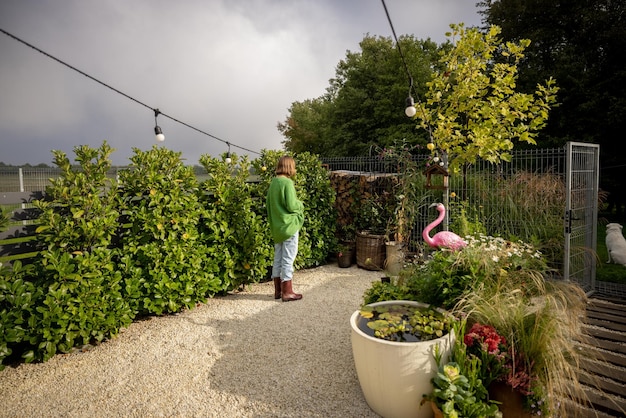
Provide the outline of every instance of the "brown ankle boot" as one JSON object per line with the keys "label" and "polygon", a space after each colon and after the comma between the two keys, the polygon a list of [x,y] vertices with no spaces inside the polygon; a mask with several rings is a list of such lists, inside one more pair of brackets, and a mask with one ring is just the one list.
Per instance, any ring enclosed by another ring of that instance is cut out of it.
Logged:
{"label": "brown ankle boot", "polygon": [[300,294],[294,293],[292,289],[292,280],[287,280],[289,281],[282,281],[281,284],[282,301],[285,302],[298,300],[302,299],[302,295]]}
{"label": "brown ankle boot", "polygon": [[275,299],[280,299],[281,297],[281,281],[280,277],[275,277],[273,279],[275,291],[274,296]]}

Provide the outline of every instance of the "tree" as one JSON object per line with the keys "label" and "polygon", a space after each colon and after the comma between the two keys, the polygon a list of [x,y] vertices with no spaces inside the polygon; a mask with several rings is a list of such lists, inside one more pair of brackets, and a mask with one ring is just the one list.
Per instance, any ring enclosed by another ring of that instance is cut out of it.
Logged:
{"label": "tree", "polygon": [[[391,38],[367,36],[360,42],[361,52],[348,51],[345,58],[336,66],[336,73],[325,94],[315,99],[292,103],[286,121],[278,124],[278,129],[286,138],[284,144],[287,150],[294,152],[307,151],[327,156],[348,156],[368,154],[372,146],[384,147],[404,138],[412,144],[426,143],[427,136],[417,131],[404,114],[405,101],[409,93],[409,79],[400,56]],[[430,40],[419,41],[410,36],[400,37],[399,42],[413,78],[416,82],[429,79],[431,69],[437,65],[438,46]]]}
{"label": "tree", "polygon": [[290,115],[284,123],[278,123],[278,130],[287,138],[283,143],[286,149],[294,153],[310,152],[317,154],[326,154],[326,150],[333,147],[327,144],[329,137],[329,132],[327,123],[328,115],[328,110],[332,107],[332,103],[324,97],[320,97],[315,99],[308,99],[303,102],[294,102],[289,110]]}
{"label": "tree", "polygon": [[623,52],[626,48],[626,3],[612,0],[573,0],[546,2],[539,0],[485,0],[478,3],[486,23],[501,26],[503,38],[507,40],[532,39],[532,44],[528,47],[525,60],[520,65],[520,84],[524,88],[551,74],[556,80],[561,88],[559,96],[560,105],[546,128],[545,134],[555,138],[554,142],[560,145],[569,140],[602,143],[623,132],[626,119],[626,60]]}
{"label": "tree", "polygon": [[559,106],[551,113],[550,120],[541,134],[541,143],[545,146],[562,146],[568,141],[590,142],[600,144],[601,174],[601,184],[604,189],[613,190],[611,198],[622,196],[621,180],[626,174],[626,162],[621,149],[621,139],[626,128],[626,17],[626,2],[610,0],[558,0],[547,2],[540,0],[483,0],[477,4],[486,24],[494,24],[502,27],[502,38],[513,41],[525,38],[533,40],[526,52],[526,58],[520,64],[519,88],[526,89],[550,75],[555,78],[559,86]]}
{"label": "tree", "polygon": [[434,71],[425,96],[426,100],[416,103],[417,112],[415,117],[419,122],[419,126],[429,131],[435,148],[448,156],[451,171],[457,171],[465,165],[473,163],[479,158],[495,163],[510,160],[512,150],[516,142],[535,144],[537,132],[545,126],[551,106],[556,100],[557,87],[551,78],[542,85],[538,84],[534,93],[516,92],[517,66],[524,57],[524,49],[530,44],[529,40],[502,43],[498,37],[500,30],[498,26],[492,26],[484,33],[475,28],[466,29],[463,24],[453,24],[447,36],[452,38],[452,48],[443,52],[440,61],[443,69]]}

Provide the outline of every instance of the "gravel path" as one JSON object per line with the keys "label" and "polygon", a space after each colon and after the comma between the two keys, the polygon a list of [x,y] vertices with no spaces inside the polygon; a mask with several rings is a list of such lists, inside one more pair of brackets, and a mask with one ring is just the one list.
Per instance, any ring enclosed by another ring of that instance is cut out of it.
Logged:
{"label": "gravel path", "polygon": [[349,316],[359,307],[364,291],[382,274],[353,267],[342,270],[334,264],[295,273],[293,289],[304,294],[303,301],[284,303],[273,300],[273,283],[254,284],[243,292],[212,299],[197,308],[175,315],[152,318],[134,323],[114,339],[83,352],[56,356],[45,363],[20,365],[0,371],[0,417],[378,417],[367,405],[360,390],[351,352]]}

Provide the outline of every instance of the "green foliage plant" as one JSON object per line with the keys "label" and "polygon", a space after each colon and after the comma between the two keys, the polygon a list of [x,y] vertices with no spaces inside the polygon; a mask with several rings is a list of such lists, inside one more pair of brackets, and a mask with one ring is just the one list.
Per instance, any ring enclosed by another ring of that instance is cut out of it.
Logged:
{"label": "green foliage plant", "polygon": [[121,232],[120,243],[122,251],[120,267],[124,274],[124,288],[135,312],[142,315],[177,312],[185,308],[191,308],[208,297],[224,291],[227,287],[219,274],[222,267],[203,242],[199,226],[207,212],[199,202],[198,184],[192,167],[183,165],[180,153],[156,146],[145,152],[135,148],[129,169],[120,172],[121,191],[120,196],[121,205],[124,215],[124,227]]}
{"label": "green foliage plant", "polygon": [[226,290],[233,290],[250,283],[257,282],[265,278],[267,269],[272,264],[272,245],[268,239],[264,203],[260,204],[261,197],[255,194],[256,184],[250,182],[251,165],[247,157],[241,158],[234,153],[230,153],[231,162],[227,163],[224,155],[220,158],[213,158],[207,155],[201,156],[200,162],[209,175],[200,185],[200,202],[206,211],[202,219],[201,230],[202,240],[213,263],[220,268],[217,273]]}
{"label": "green foliage plant", "polygon": [[[467,349],[462,338],[457,338],[453,344],[450,358],[445,363],[437,350],[434,354],[438,367],[438,372],[431,380],[433,387],[432,393],[425,394],[422,403],[429,401],[435,404],[446,418],[453,417],[471,417],[478,418],[499,417],[503,416],[498,409],[497,403],[488,399],[488,393],[481,375],[481,360],[476,357],[467,355]],[[456,335],[463,335],[466,324],[465,319],[454,323],[454,331]]]}
{"label": "green foliage plant", "polygon": [[[20,268],[14,272],[22,283],[22,289],[13,289],[15,299],[22,293],[24,303],[12,306],[26,312],[13,314],[24,319],[28,316],[28,334],[26,341],[30,348],[25,348],[22,357],[27,361],[46,360],[59,351],[66,353],[76,346],[102,341],[116,334],[121,328],[129,325],[134,315],[122,291],[122,275],[115,267],[119,253],[112,243],[118,227],[119,212],[116,203],[116,183],[106,175],[111,163],[109,159],[112,150],[105,141],[98,150],[85,146],[74,147],[78,167],[71,164],[64,152],[54,151],[55,163],[61,170],[61,176],[50,181],[51,185],[46,190],[46,199],[33,204],[42,211],[37,230],[39,240],[46,245],[34,261],[27,277]],[[30,296],[24,297],[24,288]]]}
{"label": "green foliage plant", "polygon": [[496,237],[480,236],[466,237],[468,245],[461,251],[438,250],[425,263],[412,265],[400,273],[403,281],[412,295],[412,300],[417,300],[448,309],[452,308],[469,292],[475,288],[496,282],[502,278],[524,285],[528,293],[533,292],[545,275],[550,272],[541,253],[531,245],[520,241],[515,242]]}
{"label": "green foliage plant", "polygon": [[110,156],[113,150],[105,141],[99,149],[83,146],[75,147],[75,159],[79,166],[75,167],[63,151],[53,151],[55,165],[61,170],[60,176],[49,180],[50,184],[46,189],[46,199],[33,202],[42,212],[38,220],[40,224],[37,229],[38,239],[44,243],[50,251],[56,248],[69,253],[87,251],[95,247],[108,247],[116,234],[119,214],[116,197],[117,187],[115,180],[106,175],[111,166]]}
{"label": "green foliage plant", "polygon": [[395,198],[395,204],[387,221],[386,231],[388,236],[392,236],[395,241],[408,245],[409,243],[414,223],[420,211],[432,197],[428,190],[424,188],[426,179],[423,173],[423,169],[416,154],[425,147],[414,145],[405,139],[395,141],[391,146],[385,147],[379,153],[380,157],[394,162],[397,168],[397,181],[394,186],[392,192]]}
{"label": "green foliage plant", "polygon": [[440,62],[443,68],[434,71],[428,83],[424,101],[418,101],[416,117],[420,127],[428,130],[435,149],[447,155],[451,172],[458,173],[464,165],[474,163],[478,158],[494,163],[511,160],[510,152],[516,142],[534,144],[538,131],[546,125],[549,111],[556,101],[557,88],[553,79],[549,79],[543,84],[538,84],[534,93],[523,93],[515,90],[519,64],[524,58],[524,51],[531,42],[524,38],[516,42],[504,42],[499,39],[500,27],[493,25],[483,32],[476,28],[465,28],[463,24],[453,24],[447,36],[451,38],[452,48],[442,50]]}
{"label": "green foliage plant", "polygon": [[415,300],[408,290],[407,287],[402,284],[398,284],[396,280],[391,279],[389,282],[376,281],[372,283],[370,287],[365,290],[363,297],[363,302],[365,305],[377,302],[395,300]]}
{"label": "green foliage plant", "polygon": [[[168,314],[191,308],[212,296],[236,289],[266,276],[273,254],[266,218],[265,195],[272,175],[266,167],[274,167],[281,152],[268,152],[250,164],[247,159],[233,155],[231,165],[226,165],[224,159],[203,158],[205,174],[202,185],[198,183],[193,167],[183,165],[180,153],[157,147],[147,151],[135,149],[129,169],[119,172],[119,182],[107,176],[112,149],[105,143],[98,149],[82,146],[75,148],[77,164],[72,164],[63,152],[53,152],[61,173],[46,190],[46,199],[34,203],[42,211],[36,237],[45,246],[27,266],[17,259],[11,266],[0,265],[0,370],[9,361],[45,361],[56,353],[69,352],[79,346],[100,342],[114,336],[137,316]],[[298,157],[300,176],[296,178],[296,187],[306,203],[306,225],[301,236],[298,268],[322,264],[335,244],[334,194],[326,171],[315,156],[303,154]]]}
{"label": "green foliage plant", "polygon": [[6,214],[5,213],[2,207],[0,207],[0,231],[3,231],[8,226],[9,222],[9,216]]}
{"label": "green foliage plant", "polygon": [[367,233],[375,235],[384,235],[388,232],[389,220],[392,219],[393,207],[388,201],[393,197],[390,193],[383,196],[380,194],[366,194],[359,199],[358,207],[355,214],[355,225],[358,233]]}
{"label": "green foliage plant", "polygon": [[[323,167],[318,156],[307,152],[303,152],[294,156],[297,173],[293,180],[298,198],[304,203],[304,224],[299,234],[298,254],[294,263],[296,269],[308,268],[318,266],[326,262],[327,257],[337,249],[336,225],[335,192],[331,185],[328,170]],[[275,174],[274,172],[278,159],[286,153],[282,151],[263,150],[255,166],[260,179],[256,194],[262,203],[263,211],[262,215],[266,217],[265,197],[270,183]],[[267,241],[273,244],[267,228]],[[259,169],[265,166],[265,170]]]}
{"label": "green foliage plant", "polygon": [[504,380],[508,385],[520,391],[524,397],[525,408],[533,413],[540,411],[542,416],[553,414],[557,416],[569,416],[565,409],[567,403],[557,401],[562,396],[576,402],[584,402],[585,395],[578,379],[581,358],[580,341],[585,341],[581,324],[585,309],[586,298],[582,290],[574,283],[550,280],[536,280],[532,293],[521,283],[502,277],[489,285],[474,289],[457,305],[457,309],[468,313],[468,321],[489,324],[495,328],[499,334],[505,337],[514,361],[514,373],[506,376]]}
{"label": "green foliage plant", "polygon": [[25,361],[33,361],[36,352],[30,346],[31,337],[34,345],[38,341],[31,331],[29,324],[36,323],[37,319],[37,302],[41,300],[44,289],[35,285],[32,281],[34,264],[22,265],[21,260],[15,260],[11,267],[0,264],[0,372],[5,366],[5,359],[24,354],[24,347],[26,347]]}
{"label": "green foliage plant", "polygon": [[[561,395],[577,402],[584,402],[585,396],[578,381],[580,356],[579,341],[585,341],[580,321],[584,316],[586,298],[583,291],[574,283],[553,280],[544,258],[531,245],[492,237],[470,239],[467,247],[457,252],[440,251],[428,262],[413,272],[414,276],[405,279],[414,299],[447,306],[455,316],[465,318],[469,324],[477,323],[491,325],[507,344],[507,354],[512,361],[509,369],[515,371],[502,377],[492,376],[495,369],[486,370],[478,363],[479,369],[484,371],[480,376],[485,385],[496,378],[522,393],[526,410],[544,415],[548,414],[567,415],[564,410],[565,404],[556,401]],[[480,361],[484,361],[484,357],[474,356]],[[455,361],[460,361],[461,356],[455,356]]]}

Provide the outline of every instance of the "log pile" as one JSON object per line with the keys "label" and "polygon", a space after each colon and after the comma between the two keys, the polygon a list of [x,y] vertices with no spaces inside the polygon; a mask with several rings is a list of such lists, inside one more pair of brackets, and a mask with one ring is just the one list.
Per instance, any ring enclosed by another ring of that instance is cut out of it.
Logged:
{"label": "log pile", "polygon": [[337,212],[337,223],[338,229],[342,229],[352,224],[357,229],[362,226],[355,225],[355,216],[364,201],[374,199],[378,200],[384,207],[395,203],[393,189],[397,183],[397,175],[380,173],[367,173],[343,170],[339,170],[330,172],[330,179],[331,185],[336,193],[335,208]]}

